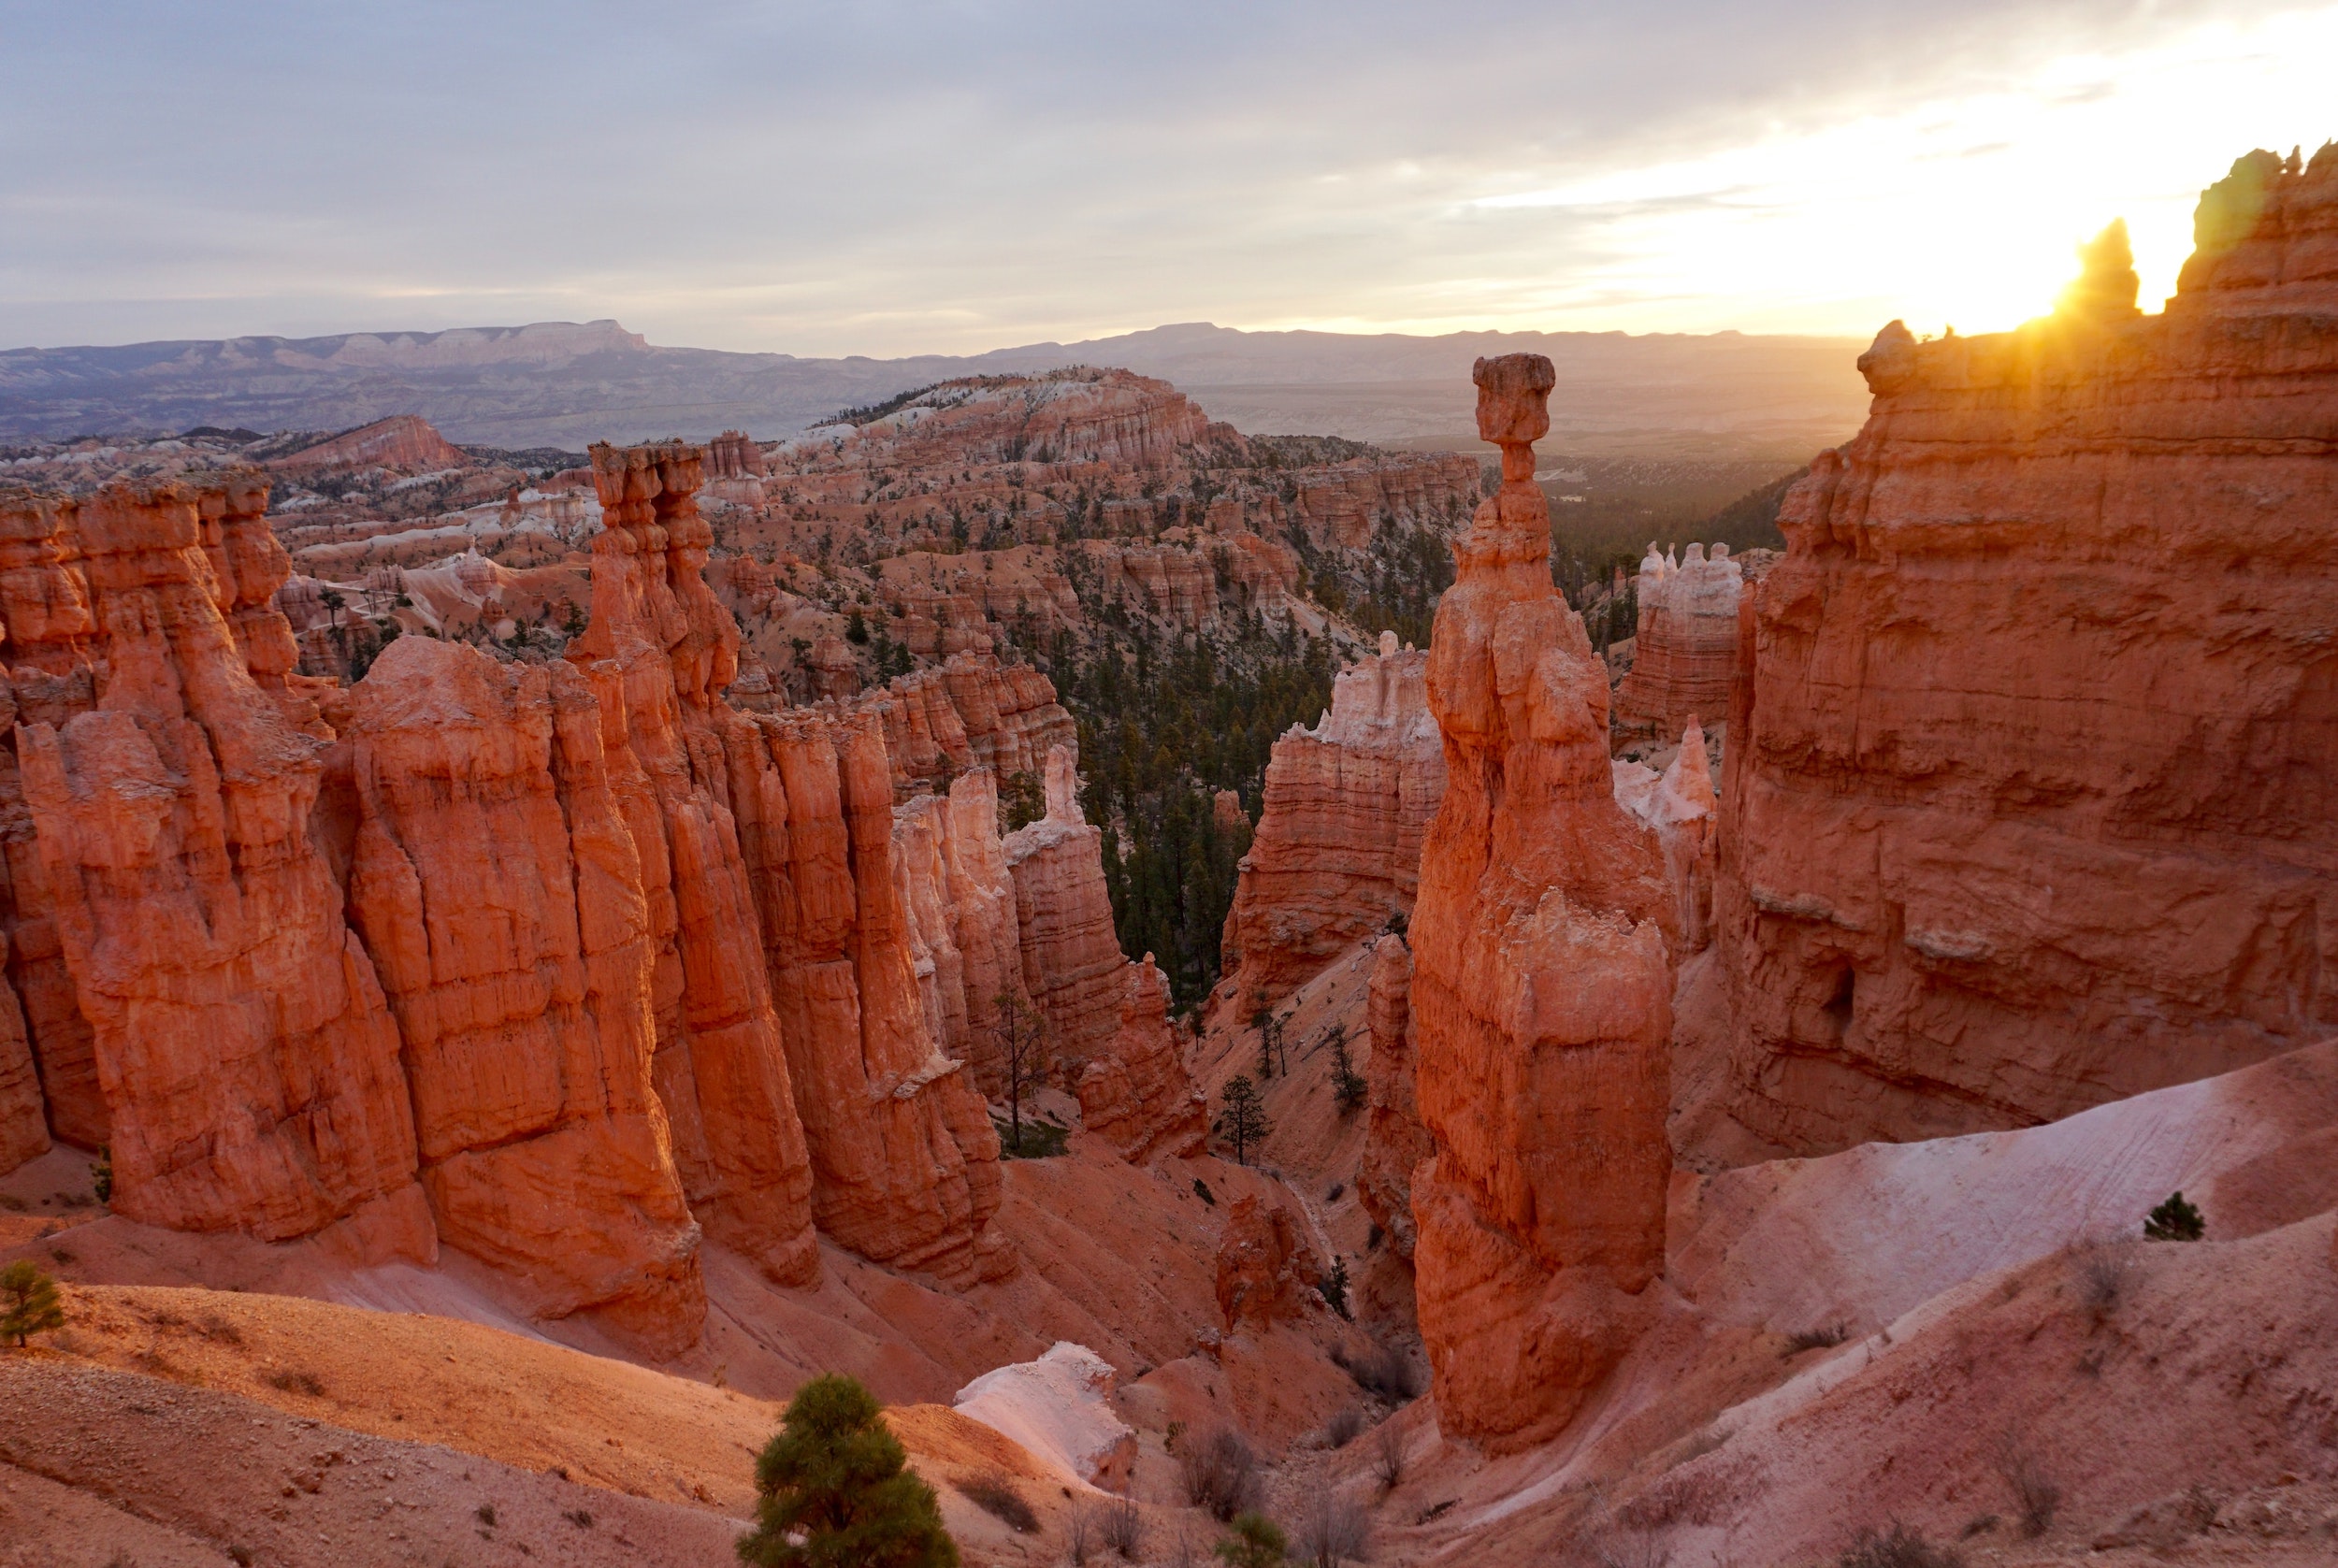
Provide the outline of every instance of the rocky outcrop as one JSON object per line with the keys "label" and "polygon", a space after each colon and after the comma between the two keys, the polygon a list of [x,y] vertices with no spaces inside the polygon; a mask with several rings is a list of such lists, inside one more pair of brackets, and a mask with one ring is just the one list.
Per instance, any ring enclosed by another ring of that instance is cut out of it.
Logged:
{"label": "rocky outcrop", "polygon": [[1368,1114],[1365,1142],[1355,1180],[1359,1200],[1398,1257],[1409,1262],[1415,1254],[1416,1229],[1412,1210],[1412,1172],[1435,1151],[1420,1115],[1414,1076],[1416,1047],[1409,1004],[1414,959],[1405,938],[1392,933],[1377,940],[1368,992],[1367,1012],[1370,1050],[1365,1071]]}
{"label": "rocky outcrop", "polygon": [[726,429],[708,443],[706,463],[710,477],[715,480],[737,480],[764,477],[766,467],[762,448],[743,431]]}
{"label": "rocky outcrop", "polygon": [[1081,367],[1032,378],[974,378],[939,383],[855,430],[841,448],[850,457],[865,447],[883,447],[888,464],[902,466],[1035,464],[1108,464],[1140,468],[1164,466],[1183,449],[1203,441],[1213,428],[1199,408],[1167,383],[1121,370]]}
{"label": "rocky outcrop", "polygon": [[1052,747],[1046,762],[1046,816],[1007,836],[1003,847],[1015,885],[1025,982],[1047,1022],[1046,1055],[1066,1086],[1075,1084],[1089,1061],[1105,1053],[1117,1029],[1129,961],[1118,945],[1103,872],[1101,830],[1086,823],[1078,801],[1075,759],[1068,747]]}
{"label": "rocky outcrop", "polygon": [[1226,1329],[1261,1328],[1304,1316],[1322,1280],[1321,1265],[1303,1238],[1299,1223],[1283,1202],[1264,1203],[1253,1193],[1235,1198],[1229,1209],[1217,1259],[1216,1295]]}
{"label": "rocky outcrop", "polygon": [[1616,689],[1610,739],[1615,745],[1675,736],[1696,715],[1725,718],[1736,665],[1739,602],[1744,581],[1741,566],[1729,558],[1728,545],[1689,544],[1681,562],[1658,554],[1652,541],[1637,577],[1637,618],[1632,666]]}
{"label": "rocky outcrop", "polygon": [[471,468],[471,459],[417,414],[396,415],[319,440],[267,461],[270,470],[305,479],[323,473],[384,468],[421,472],[437,469]]}
{"label": "rocky outcrop", "polygon": [[814,1169],[813,1209],[820,1230],[866,1257],[960,1280],[997,1276],[1012,1270],[1015,1256],[987,1226],[1001,1195],[997,1137],[963,1062],[945,1055],[934,1036],[916,971],[909,905],[893,869],[894,819],[891,773],[876,715],[801,711],[740,717],[731,755],[741,827],[772,983]]}
{"label": "rocky outcrop", "polygon": [[256,511],[237,497],[266,494],[253,475],[218,482],[113,486],[76,510],[68,502],[16,513],[21,522],[51,532],[19,589],[32,619],[88,620],[91,640],[47,638],[51,659],[87,650],[92,659],[65,680],[98,704],[68,695],[21,719],[16,751],[39,861],[40,887],[89,1036],[113,1153],[116,1210],[152,1224],[286,1239],[326,1231],[359,1258],[429,1257],[433,1234],[415,1172],[414,1129],[398,1060],[398,1035],[368,955],[344,923],[342,893],[308,827],[322,779],[319,747],[253,680],[227,617],[238,591],[220,582],[204,549],[207,503],[223,514]]}
{"label": "rocky outcrop", "polygon": [[413,637],[394,643],[352,698],[350,785],[359,809],[348,901],[397,1019],[425,1187],[440,1237],[524,1283],[545,1317],[590,1309],[667,1351],[693,1343],[704,1310],[698,1235],[673,1162],[666,1116],[653,1087],[655,956],[642,865],[604,764],[600,709],[588,681],[570,666],[506,667],[463,645]]}
{"label": "rocky outcrop", "polygon": [[1025,987],[1015,888],[1000,833],[995,776],[986,768],[961,774],[950,784],[948,797],[920,796],[894,808],[893,862],[910,928],[912,959],[932,1035],[947,1055],[967,1064],[979,1091],[989,1096],[1005,1092],[1007,1073],[1002,1023],[1002,999],[1027,1017],[1032,1006]]}
{"label": "rocky outcrop", "polygon": [[1109,1492],[1128,1494],[1138,1452],[1137,1434],[1113,1409],[1116,1374],[1110,1363],[1082,1345],[1059,1341],[1037,1359],[997,1367],[959,1389],[952,1403],[959,1413],[1009,1437],[1030,1453],[1054,1462],[1080,1482]]}
{"label": "rocky outcrop", "polygon": [[1418,883],[1422,836],[1445,790],[1445,757],[1426,693],[1427,655],[1399,648],[1391,631],[1381,635],[1379,651],[1335,678],[1331,709],[1312,730],[1295,726],[1275,743],[1264,778],[1263,808],[1225,926],[1221,955],[1233,995],[1244,1010],[1277,1002],[1333,958],[1412,909]]}
{"label": "rocky outcrop", "polygon": [[1663,853],[1681,941],[1681,957],[1703,951],[1711,942],[1713,888],[1717,872],[1719,805],[1706,737],[1696,718],[1691,716],[1676,754],[1661,775],[1644,765],[1620,760],[1612,764],[1616,797],[1626,811],[1655,832]]}
{"label": "rocky outcrop", "polygon": [[1789,494],[1781,517],[1791,548],[1758,590],[1744,725],[1733,716],[1716,925],[1733,1035],[1728,1112],[1767,1148],[1797,1154],[2042,1121],[2142,1090],[2225,1072],[2338,1028],[2338,573],[2326,544],[2338,491],[2338,149],[2325,148],[2308,168],[2254,152],[2201,200],[2197,249],[2162,316],[2133,314],[2133,274],[2114,246],[2092,246],[2087,275],[2063,309],[2011,333],[1920,342],[1895,322],[1859,362],[1877,399],[1865,429]]}
{"label": "rocky outcrop", "polygon": [[628,449],[595,446],[592,457],[604,529],[594,540],[592,619],[567,655],[592,681],[613,790],[642,861],[654,966],[655,1084],[671,1124],[675,1159],[691,1208],[711,1233],[756,1259],[769,1276],[785,1283],[808,1283],[818,1268],[810,1201],[812,1169],[790,1070],[758,941],[757,909],[738,816],[764,800],[738,791],[755,783],[752,722],[718,700],[737,669],[738,631],[701,577],[711,534],[694,504],[701,475],[700,449],[671,443]]}
{"label": "rocky outcrop", "polygon": [[989,768],[1001,777],[1042,772],[1048,751],[1059,744],[1076,752],[1076,726],[1046,675],[1024,664],[1003,665],[994,654],[963,652],[952,655],[942,665],[898,677],[867,703],[881,714],[897,789],[903,797],[923,789],[947,789],[951,779],[973,768]]}
{"label": "rocky outcrop", "polygon": [[1104,1052],[1090,1059],[1075,1082],[1083,1129],[1106,1140],[1126,1160],[1140,1164],[1161,1158],[1189,1158],[1205,1152],[1208,1129],[1206,1103],[1186,1072],[1178,1034],[1168,1021],[1169,986],[1148,953],[1142,963],[1124,966],[1118,1028]]}
{"label": "rocky outcrop", "polygon": [[1429,701],[1444,738],[1448,789],[1424,841],[1419,899],[1410,926],[1416,1095],[1435,1155],[1413,1173],[1419,1322],[1432,1360],[1441,1431],[1506,1446],[1559,1431],[1623,1351],[1645,1310],[1641,1294],[1662,1269],[1667,1184],[1671,901],[1654,837],[1616,804],[1608,753],[1608,682],[1581,625],[1549,578],[1549,507],[1535,484],[1532,441],[1547,430],[1551,366],[1539,356],[1513,355],[1478,362],[1479,434],[1502,446],[1504,483],[1455,545],[1459,577],[1438,606],[1428,671]]}

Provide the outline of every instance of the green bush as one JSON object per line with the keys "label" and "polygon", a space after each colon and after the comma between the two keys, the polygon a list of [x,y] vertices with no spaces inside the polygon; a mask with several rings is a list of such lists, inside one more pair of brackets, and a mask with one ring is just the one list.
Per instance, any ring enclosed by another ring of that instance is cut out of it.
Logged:
{"label": "green bush", "polygon": [[781,1429],[757,1460],[757,1525],[736,1547],[741,1560],[758,1568],[957,1568],[960,1557],[944,1528],[934,1492],[923,1480],[906,1470],[904,1449],[882,1422],[880,1405],[865,1387],[852,1377],[833,1374],[816,1377],[799,1390],[785,1413]]}
{"label": "green bush", "polygon": [[2143,1229],[2146,1238],[2158,1241],[2195,1241],[2202,1239],[2205,1231],[2204,1219],[2198,1207],[2187,1201],[2179,1189],[2150,1212]]}
{"label": "green bush", "polygon": [[1288,1538],[1278,1527],[1258,1512],[1243,1513],[1233,1521],[1233,1534],[1217,1545],[1214,1554],[1232,1568],[1276,1568],[1287,1561]]}

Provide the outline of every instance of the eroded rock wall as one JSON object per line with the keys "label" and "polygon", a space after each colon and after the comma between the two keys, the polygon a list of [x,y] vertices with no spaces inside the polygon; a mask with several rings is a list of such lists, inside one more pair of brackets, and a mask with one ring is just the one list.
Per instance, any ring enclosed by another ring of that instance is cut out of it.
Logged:
{"label": "eroded rock wall", "polygon": [[2138,316],[2133,271],[2114,256],[2055,313],[2011,333],[1920,342],[1894,323],[1859,363],[1876,396],[1867,426],[1790,493],[1781,516],[1791,548],[1757,592],[1745,731],[1734,719],[1717,924],[1734,1032],[1728,1112],[1770,1150],[1796,1154],[2039,1122],[2152,1087],[2221,1072],[2331,1032],[2338,1005],[2338,563],[2330,525],[2338,504],[2338,150],[2324,148],[2308,169],[2257,152],[2202,199],[2198,250],[2162,316]]}
{"label": "eroded rock wall", "polygon": [[1744,582],[1743,570],[1725,544],[1688,543],[1682,560],[1657,554],[1652,541],[1637,577],[1637,617],[1633,663],[1615,691],[1611,741],[1670,740],[1695,720],[1716,725],[1725,720],[1736,663],[1738,607]]}
{"label": "eroded rock wall", "polygon": [[1422,834],[1445,790],[1445,756],[1425,688],[1429,655],[1397,648],[1394,633],[1383,633],[1379,652],[1335,677],[1331,709],[1312,730],[1295,726],[1274,744],[1264,779],[1263,811],[1226,923],[1221,953],[1233,997],[1244,1011],[1277,1002],[1339,954],[1411,911],[1417,890]]}
{"label": "eroded rock wall", "polygon": [[1075,1084],[1083,1128],[1105,1139],[1130,1162],[1197,1156],[1205,1151],[1208,1129],[1206,1101],[1193,1085],[1184,1064],[1181,1035],[1168,1020],[1169,985],[1148,953],[1142,963],[1124,966],[1117,1030],[1104,1052],[1087,1062]]}
{"label": "eroded rock wall", "polygon": [[[21,712],[15,743],[48,911],[90,1043],[114,1160],[116,1210],[152,1224],[288,1239],[331,1230],[360,1258],[429,1257],[433,1235],[415,1173],[414,1129],[398,1059],[399,1039],[369,957],[344,922],[342,891],[308,829],[322,781],[320,748],[254,681],[229,621],[238,592],[218,577],[205,547],[207,505],[218,517],[256,515],[267,493],[254,475],[216,481],[111,486],[79,507],[48,506],[49,547],[24,597],[66,622],[87,615],[92,636],[47,640],[52,663],[90,655],[88,688],[76,669],[38,718]],[[83,689],[95,705],[72,712]]]}
{"label": "eroded rock wall", "polygon": [[1479,361],[1480,435],[1502,445],[1504,483],[1455,545],[1459,578],[1439,602],[1429,661],[1428,698],[1444,739],[1448,788],[1424,841],[1419,898],[1410,927],[1416,1096],[1434,1153],[1412,1175],[1420,1326],[1432,1360],[1441,1430],[1506,1447],[1559,1431],[1628,1344],[1645,1310],[1642,1294],[1662,1269],[1667,1185],[1671,900],[1654,836],[1615,802],[1608,748],[1608,680],[1580,623],[1550,582],[1548,505],[1534,483],[1532,441],[1547,430],[1551,367],[1537,355]]}

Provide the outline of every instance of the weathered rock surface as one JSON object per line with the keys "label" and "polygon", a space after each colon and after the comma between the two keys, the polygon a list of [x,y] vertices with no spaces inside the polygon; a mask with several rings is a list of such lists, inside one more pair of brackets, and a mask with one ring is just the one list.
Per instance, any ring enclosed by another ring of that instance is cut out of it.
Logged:
{"label": "weathered rock surface", "polygon": [[441,1238],[525,1282],[548,1317],[590,1308],[667,1351],[693,1343],[705,1308],[696,1256],[699,1240],[673,1163],[665,1113],[652,1088],[654,953],[642,863],[604,766],[599,706],[586,679],[566,665],[509,668],[462,645],[412,637],[395,643],[353,695],[351,784],[359,811],[348,902],[397,1020],[425,1186]]}
{"label": "weathered rock surface", "polygon": [[47,558],[32,567],[27,620],[88,608],[95,708],[69,714],[71,696],[17,730],[18,759],[57,938],[90,1038],[113,1152],[116,1209],[148,1222],[189,1230],[242,1230],[275,1240],[332,1229],[360,1257],[427,1257],[433,1241],[415,1171],[414,1129],[398,1064],[398,1036],[368,957],[344,923],[342,892],[307,828],[322,779],[318,747],[254,681],[225,613],[237,601],[205,553],[206,513],[257,515],[267,492],[255,474],[218,481],[113,486],[79,507],[50,506]]}
{"label": "weathered rock surface", "polygon": [[893,860],[911,932],[913,963],[933,1036],[946,1054],[967,1064],[979,1091],[989,1096],[1003,1092],[1007,1081],[1001,998],[1028,1016],[1033,1005],[1025,987],[1015,888],[999,829],[995,776],[987,767],[961,774],[951,783],[947,797],[918,796],[894,808]]}
{"label": "weathered rock surface", "polygon": [[1549,507],[1534,483],[1532,441],[1547,430],[1551,365],[1535,355],[1479,361],[1479,434],[1502,446],[1504,483],[1456,545],[1459,579],[1439,603],[1429,663],[1429,700],[1444,739],[1448,788],[1424,842],[1419,900],[1411,922],[1416,1093],[1435,1155],[1413,1173],[1420,1326],[1431,1356],[1442,1431],[1505,1446],[1531,1442],[1561,1429],[1630,1341],[1645,1287],[1662,1269],[1667,1182],[1671,900],[1654,836],[1616,804],[1608,751],[1608,682],[1581,625],[1549,579]]}
{"label": "weathered rock surface", "polygon": [[1680,957],[1703,951],[1710,943],[1712,894],[1717,867],[1719,807],[1705,735],[1692,715],[1674,757],[1661,775],[1644,765],[1620,760],[1612,764],[1616,797],[1625,810],[1654,831],[1663,852],[1681,937]]}
{"label": "weathered rock surface", "polygon": [[1376,942],[1368,996],[1369,1056],[1366,1065],[1368,1120],[1365,1146],[1354,1179],[1361,1201],[1397,1256],[1409,1262],[1414,1256],[1416,1236],[1411,1197],[1412,1172],[1435,1151],[1420,1116],[1414,1077],[1415,1043],[1409,1004],[1414,959],[1404,937],[1390,933]]}
{"label": "weathered rock surface", "polygon": [[695,508],[702,464],[700,448],[673,444],[623,449],[595,446],[592,465],[605,527],[594,540],[593,612],[587,630],[567,651],[592,680],[613,789],[641,859],[654,964],[655,1084],[671,1123],[675,1160],[693,1210],[710,1231],[753,1258],[776,1280],[803,1284],[818,1270],[810,1203],[811,1163],[778,1021],[758,940],[757,904],[736,816],[740,753],[753,760],[750,721],[718,700],[737,668],[738,631],[701,578],[710,532]]}
{"label": "weathered rock surface", "polygon": [[2098,246],[2076,306],[2006,334],[1920,343],[1895,322],[1860,361],[1877,397],[1869,424],[1790,494],[1781,517],[1791,551],[1758,589],[1745,730],[1733,715],[1717,922],[1734,1036],[1726,1111],[1766,1149],[1798,1154],[2046,1120],[2120,1096],[2223,1072],[2329,1033],[2338,1021],[2338,570],[2327,525],[2338,509],[2338,151],[2325,148],[2306,169],[2255,152],[2202,199],[2198,249],[2163,316],[2133,317],[2131,268]]}
{"label": "weathered rock surface", "polygon": [[1060,1340],[1036,1360],[1003,1365],[960,1388],[953,1403],[957,1412],[1014,1440],[1032,1454],[1061,1467],[1077,1480],[1108,1492],[1126,1493],[1138,1452],[1137,1433],[1114,1410],[1112,1398],[1117,1376],[1110,1363],[1084,1345]]}
{"label": "weathered rock surface", "polygon": [[1048,751],[1061,744],[1076,753],[1076,726],[1046,675],[1025,664],[1002,665],[994,654],[963,652],[952,655],[943,665],[896,678],[867,704],[881,713],[898,791],[946,788],[950,779],[974,768],[989,768],[1001,777],[1042,772]]}
{"label": "weathered rock surface", "polygon": [[1126,1159],[1139,1164],[1159,1158],[1185,1158],[1204,1153],[1208,1132],[1207,1104],[1186,1071],[1179,1034],[1168,1021],[1169,984],[1147,954],[1143,963],[1124,966],[1118,1028],[1104,1052],[1090,1059],[1075,1083],[1083,1127],[1111,1143]]}
{"label": "weathered rock surface", "polygon": [[1445,790],[1445,756],[1425,688],[1429,655],[1398,648],[1392,631],[1381,635],[1379,651],[1335,678],[1331,709],[1312,730],[1295,726],[1275,743],[1263,781],[1263,809],[1225,927],[1222,950],[1232,995],[1243,1010],[1277,1003],[1323,965],[1412,908],[1418,884],[1422,836]]}
{"label": "weathered rock surface", "polygon": [[1269,1204],[1247,1193],[1234,1201],[1229,1209],[1218,1259],[1216,1295],[1227,1329],[1260,1328],[1303,1316],[1322,1278],[1321,1264],[1305,1240],[1298,1221],[1280,1200]]}
{"label": "weathered rock surface", "polygon": [[417,414],[394,415],[267,459],[267,468],[279,473],[305,476],[326,471],[381,468],[417,471],[471,467],[471,459]]}
{"label": "weathered rock surface", "polygon": [[1652,541],[1637,577],[1638,617],[1632,667],[1616,689],[1611,729],[1612,744],[1674,737],[1697,714],[1719,720],[1726,714],[1730,685],[1735,673],[1743,571],[1724,544],[1689,543],[1681,562],[1657,554]]}
{"label": "weathered rock surface", "polygon": [[815,1173],[812,1206],[820,1230],[867,1257],[954,1278],[994,1277],[1014,1268],[1013,1253],[985,1230],[1001,1199],[997,1137],[963,1062],[945,1055],[932,1032],[915,967],[909,908],[893,870],[893,783],[877,716],[864,712],[836,714],[802,711],[737,718],[743,742],[733,746],[734,791],[774,998]]}
{"label": "weathered rock surface", "polygon": [[1105,1051],[1118,1026],[1128,959],[1119,947],[1103,873],[1101,830],[1085,822],[1078,798],[1075,759],[1068,747],[1052,747],[1046,762],[1046,815],[1007,836],[1003,847],[1016,889],[1025,981],[1048,1023],[1047,1055],[1063,1082],[1074,1085],[1088,1062]]}

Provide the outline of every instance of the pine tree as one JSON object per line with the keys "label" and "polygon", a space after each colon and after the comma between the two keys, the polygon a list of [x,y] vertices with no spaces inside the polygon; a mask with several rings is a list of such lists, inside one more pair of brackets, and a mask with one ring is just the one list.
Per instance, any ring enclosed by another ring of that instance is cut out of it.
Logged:
{"label": "pine tree", "polygon": [[800,1389],[785,1412],[782,1430],[765,1448],[757,1462],[757,1527],[737,1543],[740,1560],[758,1568],[957,1568],[960,1556],[943,1526],[934,1492],[923,1480],[906,1470],[902,1446],[883,1424],[876,1399],[855,1378],[831,1374],[815,1378]]}
{"label": "pine tree", "polygon": [[1248,1151],[1269,1135],[1272,1129],[1257,1087],[1248,1075],[1237,1074],[1225,1085],[1217,1129],[1220,1136],[1234,1144],[1238,1164],[1248,1165]]}
{"label": "pine tree", "polygon": [[62,1328],[65,1321],[55,1282],[29,1260],[20,1259],[0,1272],[0,1338],[11,1338],[19,1347],[25,1345],[29,1335]]}
{"label": "pine tree", "polygon": [[1336,1101],[1342,1114],[1351,1114],[1364,1105],[1368,1094],[1368,1084],[1355,1070],[1347,1041],[1347,1029],[1343,1024],[1335,1023],[1329,1028],[1328,1038],[1334,1052],[1333,1086]]}
{"label": "pine tree", "polygon": [[1019,1103],[1025,1089],[1044,1074],[1046,1019],[1011,985],[1000,991],[993,1000],[997,1012],[993,1029],[1007,1073],[1011,1123],[1011,1154],[1020,1156],[1023,1150]]}

